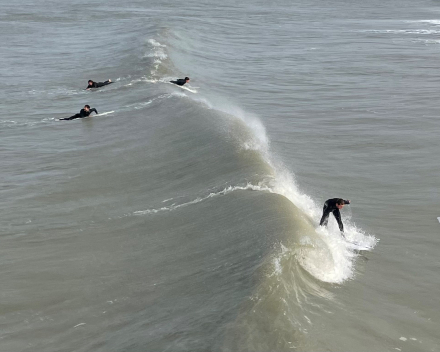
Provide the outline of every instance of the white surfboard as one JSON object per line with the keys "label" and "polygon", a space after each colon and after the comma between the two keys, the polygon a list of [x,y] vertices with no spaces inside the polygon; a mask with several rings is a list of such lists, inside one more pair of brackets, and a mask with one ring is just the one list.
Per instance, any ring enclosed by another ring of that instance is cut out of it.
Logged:
{"label": "white surfboard", "polygon": [[[110,112],[106,112],[94,115],[92,116],[102,116],[114,113],[114,111],[108,111]],[[93,115],[88,116],[90,117]]]}
{"label": "white surfboard", "polygon": [[370,246],[359,243],[353,242],[346,240],[344,241],[347,243],[347,247],[348,247],[354,250],[363,251],[368,251],[372,249],[372,247]]}
{"label": "white surfboard", "polygon": [[[108,115],[113,113],[116,111],[108,111],[110,112],[106,112],[98,114],[93,114],[92,116],[92,114],[88,116],[83,118],[78,118],[72,120],[80,120],[87,119],[91,117],[95,117]],[[54,119],[58,121],[63,120],[63,118],[62,118],[58,119]]]}
{"label": "white surfboard", "polygon": [[195,94],[197,93],[197,90],[192,87],[191,88],[188,86],[181,86],[171,82],[166,82],[164,83],[173,84],[171,85],[176,86],[184,90],[191,92]]}
{"label": "white surfboard", "polygon": [[183,86],[179,86],[180,88],[191,92],[195,94],[197,93],[197,90],[189,88],[190,87]]}

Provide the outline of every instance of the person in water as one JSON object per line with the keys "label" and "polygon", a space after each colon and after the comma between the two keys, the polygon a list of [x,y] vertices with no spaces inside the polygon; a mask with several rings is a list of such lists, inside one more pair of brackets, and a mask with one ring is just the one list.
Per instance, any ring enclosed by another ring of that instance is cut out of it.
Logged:
{"label": "person in water", "polygon": [[79,113],[67,118],[62,118],[59,120],[70,120],[87,117],[94,111],[96,115],[99,112],[94,108],[90,108],[90,106],[89,105],[85,105],[83,109],[80,110],[80,113]]}
{"label": "person in water", "polygon": [[89,80],[88,82],[88,86],[87,86],[86,90],[89,90],[93,88],[98,88],[112,83],[111,79],[108,80],[104,82],[94,82],[93,80]]}
{"label": "person in water", "polygon": [[169,81],[172,83],[179,85],[179,86],[183,86],[184,84],[189,82],[190,80],[190,78],[188,77],[183,78],[185,79],[178,79],[175,81]]}
{"label": "person in water", "polygon": [[324,204],[322,217],[320,221],[320,226],[327,226],[330,213],[332,212],[338,223],[340,231],[343,236],[344,231],[343,224],[341,218],[340,210],[343,208],[345,204],[350,204],[350,200],[346,200],[339,198],[335,198],[331,199],[328,199]]}

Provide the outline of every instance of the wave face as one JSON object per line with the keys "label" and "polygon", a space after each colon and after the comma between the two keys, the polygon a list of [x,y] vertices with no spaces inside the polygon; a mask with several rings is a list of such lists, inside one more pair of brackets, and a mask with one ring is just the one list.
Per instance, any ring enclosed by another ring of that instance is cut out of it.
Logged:
{"label": "wave face", "polygon": [[[427,17],[407,18],[416,5],[392,7],[393,20],[366,5],[362,20],[357,21],[359,8],[346,3],[328,5],[286,2],[241,4],[187,1],[183,8],[168,0],[146,4],[135,1],[56,4],[31,6],[20,0],[21,6],[7,6],[0,18],[0,38],[9,45],[0,47],[7,67],[0,70],[9,86],[0,95],[7,108],[0,111],[2,216],[0,256],[2,291],[1,318],[7,328],[0,337],[1,351],[284,351],[373,350],[402,349],[400,335],[413,344],[423,339],[426,351],[436,345],[436,327],[422,315],[399,325],[391,312],[429,312],[428,306],[413,300],[417,296],[402,275],[403,260],[399,254],[378,255],[378,229],[392,241],[398,239],[411,247],[415,227],[429,212],[423,207],[438,205],[435,188],[440,163],[432,162],[437,139],[436,123],[426,97],[437,86],[427,70],[412,74],[414,60],[402,61],[390,42],[407,48],[405,54],[414,59],[422,46],[434,54],[439,21]],[[341,236],[332,215],[327,229],[318,226],[324,200],[339,196],[353,200],[342,212],[347,242]],[[75,113],[86,104],[98,109],[99,115],[71,121],[57,121]],[[423,129],[407,112],[419,104],[426,104]],[[87,80],[104,81],[110,77],[114,83],[93,92],[84,90]],[[411,82],[418,93],[412,102],[400,87]],[[430,265],[425,271],[416,266],[429,279],[426,290],[437,282]],[[190,76],[190,84],[179,88],[169,80]],[[420,249],[426,260],[435,258],[431,245]],[[431,226],[421,238],[434,244]],[[412,324],[422,324],[419,335],[410,335]],[[407,277],[417,280],[418,274],[407,268]]]}

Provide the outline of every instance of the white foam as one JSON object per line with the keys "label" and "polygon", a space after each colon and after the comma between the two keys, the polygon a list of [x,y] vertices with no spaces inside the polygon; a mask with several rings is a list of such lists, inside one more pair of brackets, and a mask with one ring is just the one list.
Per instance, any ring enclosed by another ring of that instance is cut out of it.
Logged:
{"label": "white foam", "polygon": [[247,150],[258,150],[262,155],[267,162],[272,165],[269,154],[269,149],[270,143],[266,133],[266,130],[263,124],[258,117],[252,114],[248,113],[244,111],[240,108],[229,103],[221,104],[214,104],[206,101],[207,105],[211,108],[221,111],[238,118],[249,128],[252,132],[251,138],[242,141],[242,147]]}
{"label": "white foam", "polygon": [[354,253],[347,248],[344,242],[340,237],[336,237],[329,233],[327,229],[323,228],[319,228],[317,232],[320,236],[315,240],[313,248],[307,247],[298,249],[298,253],[297,258],[302,267],[319,280],[326,282],[337,283],[341,283],[352,276]]}
{"label": "white foam", "polygon": [[134,109],[138,110],[143,108],[148,105],[152,103],[153,100],[150,100],[139,104],[135,106],[134,105]]}
{"label": "white foam", "polygon": [[426,23],[436,25],[440,25],[440,20],[416,20],[414,21],[407,21],[407,23]]}
{"label": "white foam", "polygon": [[168,58],[168,56],[165,51],[166,45],[164,45],[160,43],[156,40],[152,38],[148,40],[148,43],[152,46],[152,50],[149,52],[145,53],[144,57],[147,57],[154,58],[154,68],[150,72],[152,76],[156,75],[158,70],[161,63]]}
{"label": "white foam", "polygon": [[130,86],[136,83],[142,82],[155,83],[158,81],[155,79],[148,78],[144,76],[132,80],[127,84],[123,86]]}
{"label": "white foam", "polygon": [[52,95],[72,95],[83,94],[84,90],[83,89],[79,90],[70,89],[62,87],[57,87],[47,90],[32,90],[28,91],[28,94],[33,95],[39,95],[43,94]]}
{"label": "white foam", "polygon": [[211,192],[206,196],[202,197],[198,197],[195,199],[188,202],[183,203],[179,204],[172,204],[171,206],[163,207],[156,209],[149,209],[141,211],[135,211],[132,215],[139,215],[154,214],[159,212],[168,211],[173,211],[182,207],[198,203],[217,196],[225,195],[238,190],[245,190],[266,191],[270,191],[270,189],[262,185],[254,185],[249,183],[245,186],[230,186],[218,192]]}
{"label": "white foam", "polygon": [[148,42],[149,43],[153,46],[156,47],[165,47],[167,46],[160,43],[154,39],[149,39]]}
{"label": "white foam", "polygon": [[273,268],[273,272],[268,276],[277,276],[282,274],[283,269],[281,264],[281,260],[282,260],[284,256],[290,255],[290,251],[284,246],[281,243],[280,246],[280,254],[272,259]]}
{"label": "white foam", "polygon": [[197,90],[193,89],[190,87],[182,86],[178,86],[179,88],[189,91],[193,93],[197,93]]}
{"label": "white foam", "polygon": [[367,30],[362,32],[368,33],[387,34],[420,34],[424,35],[439,34],[440,30],[428,29],[401,29],[399,30]]}
{"label": "white foam", "polygon": [[177,92],[173,92],[169,94],[169,97],[187,97],[187,94],[183,93],[185,92],[181,92],[175,91]]}
{"label": "white foam", "polygon": [[[166,94],[162,94],[156,97],[144,102],[137,103],[124,106],[121,110],[129,110],[129,111],[133,109],[137,110],[142,109],[146,106],[149,105],[157,100],[166,99],[171,97],[175,94],[171,93],[172,94],[167,93]],[[186,96],[184,93],[183,96]]]}
{"label": "white foam", "polygon": [[154,61],[154,63],[158,63],[159,64],[168,57],[166,53],[163,50],[159,49],[150,53],[146,53],[144,56],[145,57],[151,57],[156,58]]}

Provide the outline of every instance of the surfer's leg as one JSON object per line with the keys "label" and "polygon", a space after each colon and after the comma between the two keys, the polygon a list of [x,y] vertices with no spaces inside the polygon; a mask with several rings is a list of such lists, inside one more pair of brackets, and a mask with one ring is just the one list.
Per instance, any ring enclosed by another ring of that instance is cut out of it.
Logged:
{"label": "surfer's leg", "polygon": [[72,116],[71,117],[59,119],[62,120],[71,120],[82,117],[79,115],[81,114],[76,114]]}
{"label": "surfer's leg", "polygon": [[328,209],[328,205],[326,203],[323,208],[323,213],[322,217],[320,221],[320,226],[327,226],[328,222],[328,220],[330,212]]}
{"label": "surfer's leg", "polygon": [[96,86],[96,88],[99,88],[112,83],[112,82],[110,79],[104,82],[95,82]]}
{"label": "surfer's leg", "polygon": [[333,209],[333,214],[335,217],[339,226],[339,228],[341,232],[342,235],[344,231],[343,224],[341,219],[341,215],[339,209],[335,209],[334,211]]}

